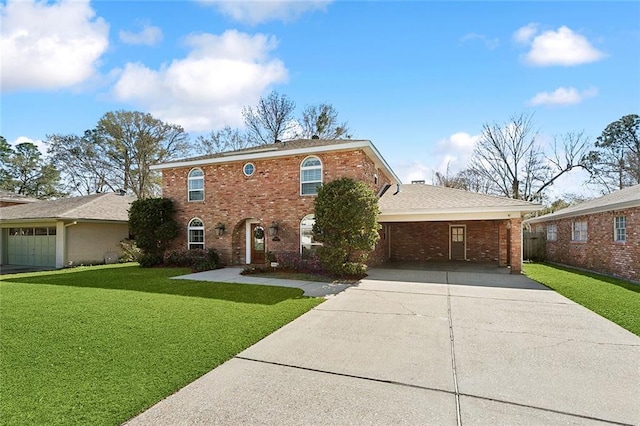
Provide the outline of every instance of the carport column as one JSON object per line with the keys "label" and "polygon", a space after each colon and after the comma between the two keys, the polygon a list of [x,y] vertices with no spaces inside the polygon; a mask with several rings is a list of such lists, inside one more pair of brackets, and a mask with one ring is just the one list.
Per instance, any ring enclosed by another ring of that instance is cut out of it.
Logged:
{"label": "carport column", "polygon": [[508,255],[507,251],[509,246],[508,244],[507,237],[508,236],[507,227],[508,220],[504,220],[499,222],[498,227],[498,242],[499,246],[498,261],[499,266],[503,267],[507,266],[508,262]]}
{"label": "carport column", "polygon": [[511,274],[520,274],[522,269],[522,218],[513,218],[509,220],[510,228],[511,239],[510,244],[510,250]]}

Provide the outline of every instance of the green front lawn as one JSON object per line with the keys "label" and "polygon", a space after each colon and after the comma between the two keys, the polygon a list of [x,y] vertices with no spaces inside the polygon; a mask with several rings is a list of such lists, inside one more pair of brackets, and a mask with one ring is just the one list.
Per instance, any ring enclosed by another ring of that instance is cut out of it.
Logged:
{"label": "green front lawn", "polygon": [[524,264],[524,272],[528,277],[550,288],[606,318],[614,322],[640,337],[640,285],[617,279],[561,267],[542,264]]}
{"label": "green front lawn", "polygon": [[168,277],[189,273],[184,269],[143,269],[136,266],[116,266],[80,268],[68,270],[4,276],[0,282],[0,418],[3,424],[119,424],[164,398],[320,303],[322,299],[302,297],[302,289],[174,280]]}

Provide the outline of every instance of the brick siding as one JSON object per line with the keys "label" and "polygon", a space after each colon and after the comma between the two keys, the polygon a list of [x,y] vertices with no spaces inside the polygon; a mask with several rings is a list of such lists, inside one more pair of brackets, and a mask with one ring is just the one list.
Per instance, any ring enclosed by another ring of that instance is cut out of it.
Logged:
{"label": "brick siding", "polygon": [[[545,233],[547,225],[557,224],[557,241],[546,241],[546,255],[548,261],[586,269],[635,281],[640,281],[640,207],[547,221],[542,223]],[[614,242],[614,220],[615,216],[626,216],[626,242]],[[587,241],[571,241],[572,233],[571,233],[573,221],[587,221]],[[537,222],[534,226],[538,226]]]}
{"label": "brick siding", "polygon": [[[279,252],[300,252],[300,222],[305,216],[314,212],[315,196],[300,196],[300,164],[308,155],[252,160],[256,170],[252,176],[246,177],[241,170],[245,162],[230,162],[200,166],[205,175],[204,202],[187,202],[187,176],[191,168],[187,167],[163,170],[163,196],[174,201],[177,208],[177,219],[182,227],[172,249],[187,249],[187,225],[192,218],[197,217],[203,221],[205,229],[205,247],[219,250],[223,264],[245,264],[246,231],[245,222],[250,219],[260,222],[267,232],[272,222],[278,222],[278,242],[266,237],[266,251]],[[360,150],[323,153],[315,156],[322,160],[324,183],[343,177],[347,177],[366,182],[376,191],[392,181]],[[226,225],[225,233],[218,238],[214,227],[220,222]],[[377,172],[378,184],[374,186],[374,176]]]}

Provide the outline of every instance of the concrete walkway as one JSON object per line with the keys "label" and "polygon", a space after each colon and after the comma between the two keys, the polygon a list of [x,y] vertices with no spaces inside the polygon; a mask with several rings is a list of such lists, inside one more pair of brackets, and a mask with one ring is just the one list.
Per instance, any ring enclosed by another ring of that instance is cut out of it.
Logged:
{"label": "concrete walkway", "polygon": [[227,267],[221,269],[206,271],[173,277],[173,279],[179,279],[203,281],[219,282],[260,285],[277,286],[303,289],[305,296],[316,297],[325,297],[334,295],[353,285],[347,284],[338,284],[323,282],[312,282],[308,281],[283,279],[265,278],[248,275],[241,275],[243,268],[237,267]]}
{"label": "concrete walkway", "polygon": [[130,425],[249,424],[434,424],[438,425],[537,424],[640,424],[640,338],[565,298],[521,276],[483,273],[372,270],[365,280],[330,299],[130,421]]}

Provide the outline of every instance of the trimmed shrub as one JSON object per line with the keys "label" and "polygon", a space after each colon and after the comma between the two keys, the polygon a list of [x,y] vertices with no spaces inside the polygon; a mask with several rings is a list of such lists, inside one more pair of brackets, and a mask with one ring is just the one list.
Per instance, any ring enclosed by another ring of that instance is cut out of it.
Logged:
{"label": "trimmed shrub", "polygon": [[144,253],[139,257],[138,261],[141,267],[147,268],[157,266],[162,264],[163,260],[162,256],[156,253]]}
{"label": "trimmed shrub", "polygon": [[196,272],[215,269],[219,267],[219,253],[213,249],[208,249],[204,250],[198,249],[192,249],[190,250],[184,250],[168,252],[165,256],[164,263],[167,266],[182,267],[189,267]]}

